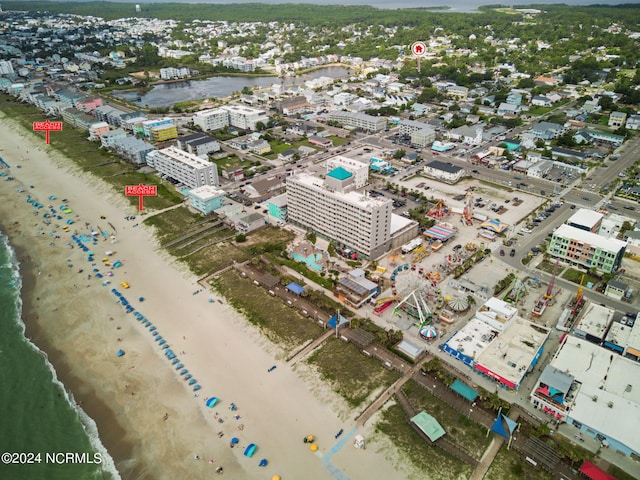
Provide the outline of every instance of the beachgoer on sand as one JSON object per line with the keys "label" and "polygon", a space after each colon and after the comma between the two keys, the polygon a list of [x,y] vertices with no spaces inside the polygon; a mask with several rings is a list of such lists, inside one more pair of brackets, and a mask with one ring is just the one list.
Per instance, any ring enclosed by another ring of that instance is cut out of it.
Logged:
{"label": "beachgoer on sand", "polygon": [[200,459],[199,455],[195,454],[194,457],[195,460],[200,460]]}

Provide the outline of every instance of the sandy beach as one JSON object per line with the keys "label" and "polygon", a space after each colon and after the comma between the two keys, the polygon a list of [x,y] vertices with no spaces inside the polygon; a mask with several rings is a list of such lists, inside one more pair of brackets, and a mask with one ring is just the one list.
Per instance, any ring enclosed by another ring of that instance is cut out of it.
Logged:
{"label": "sandy beach", "polygon": [[[397,468],[397,455],[384,439],[376,442],[371,420],[364,431],[354,431],[356,414],[301,362],[293,369],[281,361],[282,352],[228,305],[209,301],[210,292],[193,293],[201,288],[192,274],[161,251],[150,229],[143,226],[139,215],[134,222],[123,217],[139,214],[123,197],[98,179],[86,175],[45,145],[44,139],[23,130],[0,114],[0,156],[12,166],[13,182],[0,177],[0,212],[2,223],[21,256],[22,269],[29,269],[33,283],[25,302],[27,334],[48,354],[60,378],[86,413],[96,421],[102,441],[114,458],[122,479],[206,478],[222,465],[226,479],[269,479],[278,474],[284,479],[361,479],[368,478],[407,479],[412,475]],[[102,279],[88,278],[94,268],[79,248],[71,248],[71,235],[60,228],[69,217],[74,220],[71,230],[87,233],[96,226],[115,234],[117,243],[101,238],[97,245],[88,245],[95,254],[99,268],[105,251],[112,250],[124,266],[113,270],[111,285],[103,286]],[[134,308],[152,322],[202,388],[196,392],[179,376],[150,332],[125,311],[111,291],[113,286],[125,295]],[[43,222],[48,203],[57,208],[65,197],[73,213],[47,226]],[[352,434],[361,432],[370,442],[366,451],[352,448]],[[313,454],[301,439],[310,433],[316,436],[319,450]],[[38,216],[25,200],[28,194],[44,205]],[[243,456],[243,449],[252,442],[259,447],[252,459]],[[216,396],[221,401],[212,409],[205,407],[205,398]],[[228,445],[233,436],[240,441],[234,449]],[[265,468],[257,465],[263,457],[269,462]],[[130,283],[130,289],[120,287],[121,280]],[[344,433],[337,441],[333,436],[343,428]],[[125,353],[121,358],[116,355],[121,348]],[[239,410],[230,411],[231,401]],[[274,364],[277,370],[266,372]]]}

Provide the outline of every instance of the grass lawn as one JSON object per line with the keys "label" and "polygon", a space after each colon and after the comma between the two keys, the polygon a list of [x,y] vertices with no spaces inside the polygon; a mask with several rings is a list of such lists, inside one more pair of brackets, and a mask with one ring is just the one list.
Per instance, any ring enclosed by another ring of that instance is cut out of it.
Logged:
{"label": "grass lawn", "polygon": [[241,167],[245,168],[250,166],[250,162],[244,161],[240,161],[237,155],[233,154],[217,159],[214,159],[213,162],[217,165],[220,172],[225,169],[236,167]]}
{"label": "grass lawn", "polygon": [[523,460],[519,453],[514,450],[508,450],[504,444],[496,456],[484,478],[487,480],[510,480],[515,478],[525,480],[550,480],[554,477],[544,470],[533,468],[530,464]]}
{"label": "grass lawn", "polygon": [[305,343],[317,337],[322,333],[322,329],[312,321],[301,316],[296,310],[286,306],[279,297],[272,297],[261,287],[254,285],[251,280],[242,277],[233,269],[226,272],[212,282],[218,291],[228,300],[230,304],[240,312],[253,324],[259,327],[262,333],[273,342],[283,348],[288,356]]}
{"label": "grass lawn", "polygon": [[305,361],[310,364],[314,365],[319,371],[324,380],[328,382],[338,394],[342,396],[352,408],[363,406],[373,393],[389,386],[400,377],[399,372],[386,370],[381,364],[379,360],[366,356],[354,345],[335,338],[331,337]]}
{"label": "grass lawn", "polygon": [[[548,273],[553,273],[555,262],[552,262],[548,260],[543,260],[537,267],[537,269],[541,270]],[[561,268],[559,265],[558,272],[562,272],[562,267]]]}
{"label": "grass lawn", "polygon": [[590,282],[595,285],[601,281],[598,277],[590,275],[589,273],[571,268],[569,268],[562,274],[562,278],[563,278],[574,283],[580,284],[583,274],[584,278],[583,285],[585,285]]}
{"label": "grass lawn", "polygon": [[464,478],[469,478],[474,468],[437,447],[429,445],[411,426],[406,418],[402,409],[399,405],[394,405],[383,411],[381,420],[376,426],[376,430],[387,435],[396,447],[407,456],[415,471],[419,473],[419,478],[426,480],[458,480]]}
{"label": "grass lawn", "polygon": [[333,144],[333,146],[339,146],[343,145],[349,141],[349,139],[336,136],[329,136],[328,139],[332,140]]}
{"label": "grass lawn", "polygon": [[459,412],[442,401],[420,386],[411,379],[403,388],[414,407],[419,411],[423,410],[435,417],[447,433],[448,438],[453,442],[468,452],[470,455],[479,460],[491,441],[491,437],[487,437],[485,428],[475,423]]}

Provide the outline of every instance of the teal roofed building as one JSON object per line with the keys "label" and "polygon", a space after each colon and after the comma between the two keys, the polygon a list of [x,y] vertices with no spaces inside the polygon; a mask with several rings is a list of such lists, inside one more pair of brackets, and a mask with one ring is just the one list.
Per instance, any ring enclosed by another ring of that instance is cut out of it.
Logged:
{"label": "teal roofed building", "polygon": [[346,180],[354,175],[351,174],[351,173],[342,167],[338,167],[327,173],[327,177],[331,177],[337,180],[342,181]]}

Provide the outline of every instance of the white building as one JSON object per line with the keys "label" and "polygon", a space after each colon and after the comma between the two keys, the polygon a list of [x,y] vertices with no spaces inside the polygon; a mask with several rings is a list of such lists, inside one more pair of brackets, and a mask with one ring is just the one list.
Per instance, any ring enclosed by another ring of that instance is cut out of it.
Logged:
{"label": "white building", "polygon": [[228,112],[218,108],[196,112],[193,116],[193,123],[204,131],[212,131],[221,129],[229,125],[229,117]]}
{"label": "white building", "polygon": [[333,111],[329,113],[329,120],[337,122],[345,126],[357,128],[370,132],[378,132],[384,130],[386,127],[387,122],[385,117],[379,117],[357,112],[337,111]]}
{"label": "white building", "polygon": [[337,242],[339,246],[345,246],[371,258],[377,258],[390,249],[392,208],[392,201],[388,199],[372,198],[353,190],[354,179],[352,174],[339,166],[327,174],[326,181],[305,173],[301,173],[287,179],[288,218],[290,222],[304,227]]}
{"label": "white building", "polygon": [[269,122],[269,118],[264,110],[241,105],[226,105],[219,108],[197,112],[193,117],[193,123],[201,128],[205,131],[216,130],[229,126],[245,130],[256,130],[257,123],[261,122],[265,124]]}
{"label": "white building", "polygon": [[162,80],[178,79],[187,78],[191,76],[191,72],[189,68],[185,66],[180,67],[170,67],[160,68],[160,76]]}
{"label": "white building", "polygon": [[586,311],[575,327],[573,334],[577,337],[582,338],[588,341],[599,344],[604,340],[605,334],[611,323],[615,312],[614,310],[598,304],[590,303],[586,309]]}
{"label": "white building", "polygon": [[158,151],[152,152],[147,155],[147,163],[158,171],[160,174],[165,175],[181,183],[192,189],[205,185],[218,185],[218,180],[217,165],[202,159],[195,155],[180,150],[176,147],[169,147]]}
{"label": "white building", "polygon": [[363,187],[367,184],[368,178],[369,168],[368,164],[342,155],[338,155],[329,159],[326,163],[327,169],[327,173],[339,167],[342,167],[353,175],[355,188],[358,189]]}

